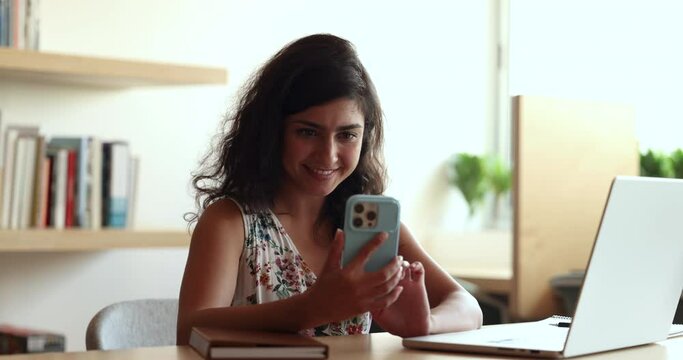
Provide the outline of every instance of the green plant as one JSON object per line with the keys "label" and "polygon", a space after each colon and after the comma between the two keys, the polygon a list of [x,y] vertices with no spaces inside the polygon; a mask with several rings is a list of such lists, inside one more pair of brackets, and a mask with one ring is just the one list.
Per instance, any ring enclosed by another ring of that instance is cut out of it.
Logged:
{"label": "green plant", "polygon": [[670,157],[670,161],[674,177],[683,179],[683,150],[679,149],[678,149],[673,152],[672,153]]}
{"label": "green plant", "polygon": [[450,182],[460,190],[464,197],[469,207],[469,215],[472,216],[479,205],[483,200],[486,193],[486,167],[485,160],[479,156],[466,153],[458,153],[452,161],[451,165],[453,170],[451,174]]}
{"label": "green plant", "polygon": [[499,157],[491,156],[488,159],[488,164],[487,177],[489,185],[494,195],[494,218],[498,218],[499,208],[499,201],[502,196],[510,190],[512,182],[510,169]]}
{"label": "green plant", "polygon": [[672,167],[672,159],[667,156],[667,155],[660,152],[655,152],[650,149],[645,153],[640,153],[640,176],[657,177],[674,177],[674,171]]}

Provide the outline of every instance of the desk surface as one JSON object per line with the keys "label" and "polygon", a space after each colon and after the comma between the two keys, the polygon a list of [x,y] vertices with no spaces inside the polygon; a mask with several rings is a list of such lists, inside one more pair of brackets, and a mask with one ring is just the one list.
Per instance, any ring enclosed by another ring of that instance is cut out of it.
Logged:
{"label": "desk surface", "polygon": [[[318,338],[330,346],[330,359],[365,359],[380,360],[424,359],[428,360],[449,359],[517,359],[512,357],[496,357],[414,350],[406,349],[402,347],[400,338],[386,333],[379,333],[370,335],[328,337]],[[203,359],[189,347],[179,346],[162,347],[112,351],[100,351],[2,356],[8,360],[136,360],[140,359],[195,360]],[[614,359],[626,360],[645,359],[655,360],[662,359],[683,359],[683,337],[678,337],[660,343],[637,347],[630,349],[608,352],[591,356],[581,357],[581,359],[601,359],[605,360]]]}

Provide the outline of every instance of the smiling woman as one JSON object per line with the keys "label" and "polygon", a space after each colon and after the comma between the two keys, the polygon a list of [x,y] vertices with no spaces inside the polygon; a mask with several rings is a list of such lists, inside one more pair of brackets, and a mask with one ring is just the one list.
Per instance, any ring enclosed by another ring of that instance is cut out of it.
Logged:
{"label": "smiling woman", "polygon": [[341,268],[341,255],[344,243],[343,212],[346,201],[353,194],[382,194],[385,186],[385,169],[382,156],[383,116],[374,86],[350,42],[332,35],[311,35],[289,44],[268,61],[250,80],[234,114],[226,119],[225,132],[215,152],[210,153],[194,180],[199,211],[189,217],[191,223],[197,220],[180,292],[178,322],[178,344],[186,344],[193,326],[210,326],[243,330],[264,330],[301,333],[309,335],[341,335],[368,333],[373,320],[390,333],[405,336],[478,328],[481,324],[481,311],[475,299],[427,255],[405,226],[401,226],[399,254],[378,271],[365,272],[365,264],[370,256],[387,238],[386,232],[379,234],[364,246],[355,258]]}
{"label": "smiling woman", "polygon": [[301,112],[288,116],[285,120],[285,127],[282,160],[284,176],[281,193],[291,196],[306,195],[327,196],[345,179],[350,176],[357,166],[360,155],[362,141],[364,117],[355,100],[340,98],[321,105],[311,107]]}

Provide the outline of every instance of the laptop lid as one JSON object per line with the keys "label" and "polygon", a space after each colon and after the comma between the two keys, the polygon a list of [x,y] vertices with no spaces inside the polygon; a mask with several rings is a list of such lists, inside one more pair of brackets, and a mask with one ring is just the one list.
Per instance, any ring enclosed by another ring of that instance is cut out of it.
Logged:
{"label": "laptop lid", "polygon": [[431,349],[504,354],[539,357],[569,357],[645,344],[666,339],[683,286],[683,227],[677,225],[683,222],[683,180],[636,177],[616,177],[613,181],[594,244],[572,323],[567,335],[566,328],[556,327],[558,321],[552,318],[537,322],[498,325],[480,330],[403,339],[403,343],[406,347]]}
{"label": "laptop lid", "polygon": [[645,344],[666,339],[683,287],[683,180],[636,177],[617,177],[613,182],[596,238],[563,354],[567,357]]}

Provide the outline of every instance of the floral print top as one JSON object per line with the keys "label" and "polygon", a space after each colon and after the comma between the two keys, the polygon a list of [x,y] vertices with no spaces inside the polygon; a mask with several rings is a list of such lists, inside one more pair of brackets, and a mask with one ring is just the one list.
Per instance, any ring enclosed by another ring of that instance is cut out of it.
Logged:
{"label": "floral print top", "polygon": [[[237,282],[232,304],[236,306],[240,305],[261,304],[287,298],[304,292],[316,282],[316,276],[304,261],[293,242],[273,212],[269,210],[264,212],[252,212],[236,203],[241,210],[245,228],[245,241],[240,260]],[[315,328],[300,331],[300,333],[311,336],[365,334],[369,333],[372,318],[369,312],[345,320],[322,325]]]}

